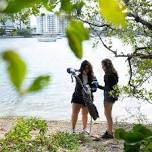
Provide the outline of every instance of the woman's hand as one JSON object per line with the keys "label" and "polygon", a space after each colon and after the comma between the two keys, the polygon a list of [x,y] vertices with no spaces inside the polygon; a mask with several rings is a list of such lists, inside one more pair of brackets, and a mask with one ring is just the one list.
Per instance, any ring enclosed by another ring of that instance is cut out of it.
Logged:
{"label": "woman's hand", "polygon": [[98,88],[102,90],[104,90],[105,86],[104,88],[103,86],[98,84]]}
{"label": "woman's hand", "polygon": [[98,81],[97,80],[93,80],[91,84],[91,90],[92,92],[96,92],[98,87]]}

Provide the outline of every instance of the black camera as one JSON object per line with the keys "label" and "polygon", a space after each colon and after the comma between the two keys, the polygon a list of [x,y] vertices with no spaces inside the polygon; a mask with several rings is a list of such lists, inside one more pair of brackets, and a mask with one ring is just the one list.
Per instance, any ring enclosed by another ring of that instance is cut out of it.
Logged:
{"label": "black camera", "polygon": [[75,73],[80,71],[72,68],[67,68],[67,72],[70,74],[75,75],[77,74]]}

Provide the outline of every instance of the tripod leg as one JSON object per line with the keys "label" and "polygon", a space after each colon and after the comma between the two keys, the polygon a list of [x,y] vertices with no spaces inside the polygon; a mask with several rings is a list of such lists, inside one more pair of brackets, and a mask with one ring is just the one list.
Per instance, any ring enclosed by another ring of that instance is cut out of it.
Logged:
{"label": "tripod leg", "polygon": [[92,128],[92,116],[90,120],[90,121],[89,134],[91,134]]}

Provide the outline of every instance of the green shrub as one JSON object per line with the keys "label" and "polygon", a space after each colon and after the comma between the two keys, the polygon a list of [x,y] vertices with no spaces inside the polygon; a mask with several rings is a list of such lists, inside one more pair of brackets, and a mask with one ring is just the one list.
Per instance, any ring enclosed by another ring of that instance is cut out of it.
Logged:
{"label": "green shrub", "polygon": [[80,139],[79,135],[76,135],[70,134],[66,132],[59,132],[53,135],[46,135],[47,129],[48,129],[47,124],[48,123],[44,120],[42,120],[35,118],[19,118],[17,121],[15,126],[7,133],[6,133],[4,138],[0,140],[0,152],[57,152],[61,149],[62,149],[67,152],[75,152],[78,150],[79,146],[79,139]]}
{"label": "green shrub", "polygon": [[125,141],[124,144],[124,151],[127,152],[151,152],[152,150],[152,130],[151,130],[140,124],[138,124],[134,126],[133,129],[127,132],[122,128],[117,129],[115,132],[115,136],[117,139],[121,139]]}
{"label": "green shrub", "polygon": [[65,150],[72,152],[76,152],[79,148],[79,135],[75,134],[71,134],[66,132],[58,132],[51,137],[51,141],[52,145],[56,145],[57,147],[62,149]]}
{"label": "green shrub", "polygon": [[23,36],[26,37],[31,37],[32,36],[31,29],[18,29],[17,31],[17,35]]}
{"label": "green shrub", "polygon": [[5,33],[5,29],[1,28],[0,29],[0,35],[4,35]]}

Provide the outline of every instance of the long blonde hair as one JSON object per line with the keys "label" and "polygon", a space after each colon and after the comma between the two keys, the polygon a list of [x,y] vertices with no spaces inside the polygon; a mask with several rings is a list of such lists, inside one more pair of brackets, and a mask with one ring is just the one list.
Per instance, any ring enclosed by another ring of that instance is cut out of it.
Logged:
{"label": "long blonde hair", "polygon": [[113,62],[109,59],[107,58],[101,61],[102,64],[105,68],[105,72],[106,74],[110,74],[114,73],[114,74],[118,75],[118,74],[112,63]]}

